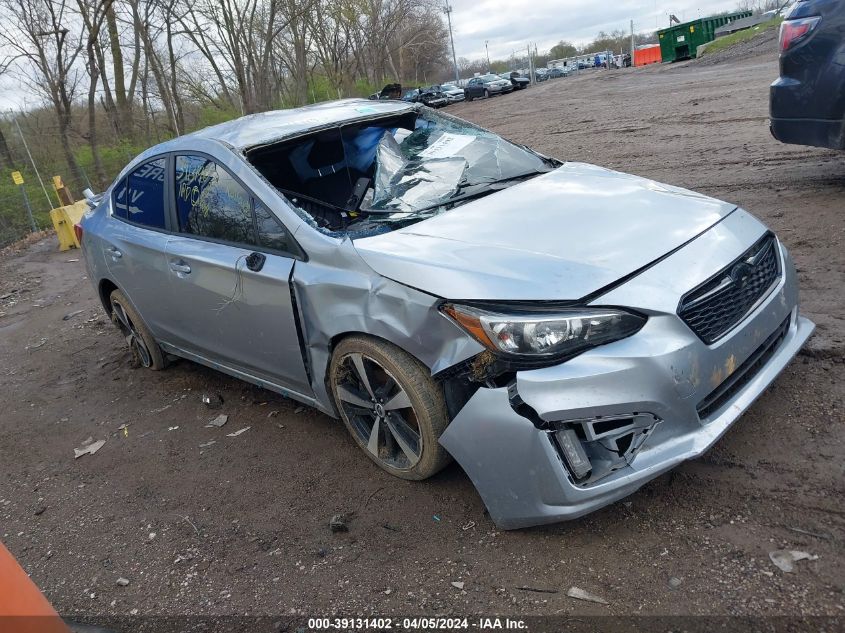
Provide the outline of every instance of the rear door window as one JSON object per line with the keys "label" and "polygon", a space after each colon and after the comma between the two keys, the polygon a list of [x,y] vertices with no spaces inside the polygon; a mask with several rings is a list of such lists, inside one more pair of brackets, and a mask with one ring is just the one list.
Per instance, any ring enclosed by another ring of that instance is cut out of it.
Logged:
{"label": "rear door window", "polygon": [[158,229],[165,229],[166,225],[164,176],[166,171],[166,158],[161,158],[145,163],[136,169],[124,180],[126,186],[118,188],[115,199],[116,215],[137,224]]}
{"label": "rear door window", "polygon": [[257,245],[252,210],[252,199],[248,192],[221,166],[211,159],[203,156],[183,155],[176,157],[176,208],[180,231],[192,235],[246,245]]}

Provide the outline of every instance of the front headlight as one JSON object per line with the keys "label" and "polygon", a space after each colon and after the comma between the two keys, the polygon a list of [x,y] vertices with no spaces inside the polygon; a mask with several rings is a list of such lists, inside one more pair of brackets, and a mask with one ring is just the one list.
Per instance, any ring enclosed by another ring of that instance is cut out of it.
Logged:
{"label": "front headlight", "polygon": [[444,304],[442,310],[477,339],[481,343],[493,351],[516,357],[545,358],[571,356],[593,347],[628,337],[640,330],[646,322],[645,317],[618,309],[586,308],[562,309],[544,313],[518,312],[507,314],[456,304]]}

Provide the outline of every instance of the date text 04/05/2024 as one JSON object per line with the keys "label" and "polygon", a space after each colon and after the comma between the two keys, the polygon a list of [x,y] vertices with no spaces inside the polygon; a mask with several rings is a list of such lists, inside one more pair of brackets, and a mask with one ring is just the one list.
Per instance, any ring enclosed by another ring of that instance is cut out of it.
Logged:
{"label": "date text 04/05/2024", "polygon": [[427,631],[434,630],[527,630],[527,625],[523,620],[517,619],[493,617],[482,617],[473,619],[458,617],[454,618],[432,617],[386,618],[373,617],[375,618],[309,618],[308,623],[308,628],[314,630],[364,630],[368,629],[387,630]]}

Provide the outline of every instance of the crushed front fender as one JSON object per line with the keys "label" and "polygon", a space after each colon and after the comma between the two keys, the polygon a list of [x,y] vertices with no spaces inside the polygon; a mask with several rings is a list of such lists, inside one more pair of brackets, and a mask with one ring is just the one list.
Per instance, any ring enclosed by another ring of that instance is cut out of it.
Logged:
{"label": "crushed front fender", "polygon": [[[440,437],[440,442],[462,467],[474,484],[496,525],[503,529],[513,529],[577,518],[627,496],[649,481],[684,461],[698,457],[714,444],[772,382],[794,356],[813,332],[813,323],[798,315],[795,308],[792,323],[776,351],[743,388],[733,395],[717,415],[703,422],[697,419],[671,419],[663,421],[663,432],[648,439],[642,451],[629,465],[594,483],[577,483],[567,468],[552,438],[556,426],[537,425],[513,410],[507,387],[478,389]],[[567,389],[566,380],[557,384],[550,380],[546,385],[550,395]],[[532,402],[540,402],[534,392]]]}

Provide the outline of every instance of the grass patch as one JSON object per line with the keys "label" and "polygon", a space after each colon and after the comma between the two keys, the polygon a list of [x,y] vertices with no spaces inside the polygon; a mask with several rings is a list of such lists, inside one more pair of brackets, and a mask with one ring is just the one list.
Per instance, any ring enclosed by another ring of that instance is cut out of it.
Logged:
{"label": "grass patch", "polygon": [[700,56],[703,57],[728,49],[736,45],[754,38],[760,34],[778,28],[783,20],[780,16],[775,19],[762,23],[751,28],[721,37],[709,43]]}

